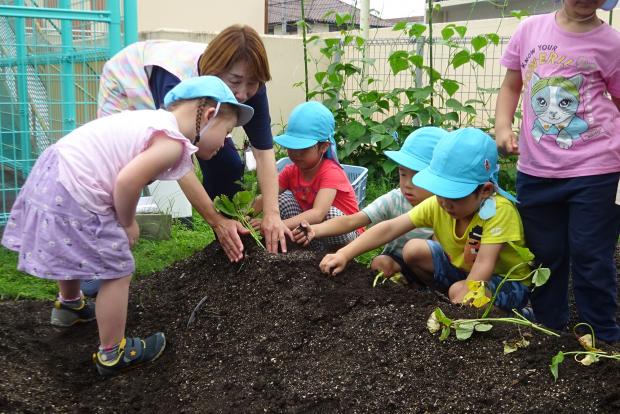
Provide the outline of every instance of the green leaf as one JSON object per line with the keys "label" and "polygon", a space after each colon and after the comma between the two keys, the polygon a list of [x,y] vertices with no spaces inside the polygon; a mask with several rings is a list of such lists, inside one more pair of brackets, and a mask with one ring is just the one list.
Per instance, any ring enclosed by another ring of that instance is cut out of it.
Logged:
{"label": "green leaf", "polygon": [[463,106],[458,100],[451,98],[445,101],[447,102],[445,103],[446,107],[452,108],[458,111],[463,110],[464,107]]}
{"label": "green leaf", "polygon": [[456,53],[452,60],[452,64],[455,69],[461,66],[470,61],[470,55],[468,51],[466,50],[461,50],[460,52]]}
{"label": "green leaf", "polygon": [[399,22],[398,22],[394,25],[392,30],[394,31],[398,31],[406,29],[407,23],[406,21],[401,21]]}
{"label": "green leaf", "polygon": [[484,67],[485,61],[485,56],[484,54],[480,52],[477,52],[470,55],[470,59],[477,63],[479,66]]}
{"label": "green leaf", "polygon": [[457,112],[449,112],[445,114],[445,120],[447,121],[451,121],[457,123],[461,120],[460,119],[459,116]]}
{"label": "green leaf", "polygon": [[393,52],[388,58],[388,61],[390,65],[392,71],[395,75],[400,72],[409,68],[409,60],[408,62],[409,53],[401,50]]}
{"label": "green leaf", "polygon": [[548,268],[542,268],[542,267],[534,270],[532,277],[532,283],[537,287],[544,285],[548,280],[551,274],[550,269]]}
{"label": "green leaf", "polygon": [[449,337],[450,333],[450,329],[448,326],[444,326],[442,329],[441,336],[440,334],[439,340],[442,341],[446,340]]}
{"label": "green leaf", "polygon": [[487,38],[481,35],[478,35],[471,39],[471,44],[475,51],[477,52],[488,44],[488,42]]}
{"label": "green leaf", "polygon": [[386,134],[387,129],[386,128],[384,125],[380,124],[373,125],[375,126],[370,127],[370,130],[378,134]]}
{"label": "green leaf", "polygon": [[455,331],[457,339],[461,340],[465,340],[469,338],[470,338],[474,331],[475,321],[470,321],[472,322],[464,322],[458,323],[455,327]]}
{"label": "green leaf", "polygon": [[359,121],[351,120],[345,127],[345,133],[348,139],[356,140],[360,138],[366,134],[366,129]]}
{"label": "green leaf", "polygon": [[449,79],[443,79],[441,82],[443,89],[447,92],[449,96],[451,96],[459,89],[459,85],[456,81]]}
{"label": "green leaf", "polygon": [[485,323],[477,323],[474,327],[475,331],[481,332],[485,332],[491,330],[493,326],[491,324]]}
{"label": "green leaf", "polygon": [[408,33],[409,37],[413,37],[416,38],[420,36],[425,32],[427,28],[425,25],[418,23],[414,23],[414,24],[410,26]]}
{"label": "green leaf", "polygon": [[555,381],[557,381],[559,364],[561,364],[564,360],[564,355],[562,351],[559,351],[552,359],[550,366],[550,369]]}
{"label": "green leaf", "polygon": [[254,195],[249,191],[239,191],[233,195],[233,202],[236,207],[237,211],[242,214],[245,215],[251,206],[254,199]]}
{"label": "green leaf", "polygon": [[216,196],[214,200],[214,206],[219,212],[229,216],[230,217],[237,217],[237,212],[233,203],[225,194],[220,196]]}
{"label": "green leaf", "polygon": [[441,33],[443,40],[449,40],[454,34],[455,33],[451,26],[453,25],[448,25],[442,29]]}
{"label": "green leaf", "polygon": [[465,26],[455,26],[454,28],[461,38],[465,38],[464,37],[467,31],[467,27]]}
{"label": "green leaf", "polygon": [[494,33],[490,33],[486,35],[487,37],[494,45],[498,45],[500,40],[500,38],[498,34]]}
{"label": "green leaf", "polygon": [[421,68],[423,65],[423,56],[416,54],[410,54],[410,56],[408,58],[409,62],[418,68]]}

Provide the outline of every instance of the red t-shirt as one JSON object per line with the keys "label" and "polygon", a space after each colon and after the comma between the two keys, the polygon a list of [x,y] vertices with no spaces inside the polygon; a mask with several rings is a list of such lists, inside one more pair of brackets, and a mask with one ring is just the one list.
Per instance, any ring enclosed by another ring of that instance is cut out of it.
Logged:
{"label": "red t-shirt", "polygon": [[340,210],[346,215],[350,215],[359,211],[358,204],[353,187],[349,181],[345,172],[337,163],[330,159],[324,159],[312,180],[308,182],[303,179],[300,169],[293,163],[286,166],[279,174],[279,188],[286,190],[290,190],[293,194],[303,211],[307,211],[313,207],[314,201],[320,189],[325,188],[336,189],[337,193],[332,205]]}

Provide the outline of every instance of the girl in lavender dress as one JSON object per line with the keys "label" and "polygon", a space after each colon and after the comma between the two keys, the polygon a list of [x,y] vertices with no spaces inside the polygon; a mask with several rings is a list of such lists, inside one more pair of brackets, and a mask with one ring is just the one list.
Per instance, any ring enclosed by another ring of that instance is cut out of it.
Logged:
{"label": "girl in lavender dress", "polygon": [[[99,351],[92,356],[100,375],[114,375],[129,367],[156,359],[165,349],[165,336],[160,331],[144,339],[125,337],[129,283],[135,266],[130,249],[139,237],[139,229],[135,219],[136,206],[142,189],[148,182],[157,179],[177,180],[193,170],[192,154],[208,159],[215,155],[234,126],[244,125],[253,115],[252,108],[238,103],[230,89],[216,76],[202,76],[188,79],[180,83],[165,96],[166,109],[127,111],[90,122],[68,134],[46,150],[38,159],[13,207],[2,240],[4,246],[19,253],[18,269],[37,277],[58,281],[59,294],[52,310],[51,324],[64,327],[97,319],[100,341]],[[94,277],[103,281],[95,305],[85,300],[80,289],[80,280]]]}

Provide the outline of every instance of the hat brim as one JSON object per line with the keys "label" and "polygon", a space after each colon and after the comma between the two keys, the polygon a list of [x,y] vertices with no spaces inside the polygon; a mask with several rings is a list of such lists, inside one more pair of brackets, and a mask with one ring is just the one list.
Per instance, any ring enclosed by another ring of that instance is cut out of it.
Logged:
{"label": "hat brim", "polygon": [[414,171],[418,172],[428,167],[428,163],[426,163],[412,156],[399,151],[385,151],[384,154],[393,161],[399,165],[407,168]]}
{"label": "hat brim", "polygon": [[288,149],[304,149],[309,148],[317,144],[319,142],[316,140],[298,137],[290,135],[284,134],[275,137],[274,140],[276,143]]}
{"label": "hat brim", "polygon": [[232,104],[238,108],[238,116],[236,126],[242,126],[248,123],[252,118],[254,114],[254,109],[251,107],[247,105],[238,103],[239,104]]}
{"label": "hat brim", "polygon": [[613,9],[617,5],[618,1],[619,0],[607,0],[600,8],[606,11],[609,11]]}
{"label": "hat brim", "polygon": [[470,182],[460,182],[442,177],[432,172],[429,167],[416,174],[413,178],[413,184],[430,192],[438,196],[445,198],[456,199],[465,197],[473,193],[479,184]]}

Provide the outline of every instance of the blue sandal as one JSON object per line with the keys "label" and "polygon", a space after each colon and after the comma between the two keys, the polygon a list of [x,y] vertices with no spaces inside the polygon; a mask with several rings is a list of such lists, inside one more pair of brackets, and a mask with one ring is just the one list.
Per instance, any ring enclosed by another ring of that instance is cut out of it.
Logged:
{"label": "blue sandal", "polygon": [[159,332],[150,336],[143,340],[137,337],[131,338],[123,338],[119,346],[119,354],[117,358],[111,361],[106,361],[103,354],[99,352],[93,354],[93,360],[100,375],[105,376],[112,376],[145,363],[156,360],[161,355],[165,348],[166,342],[164,334]]}

